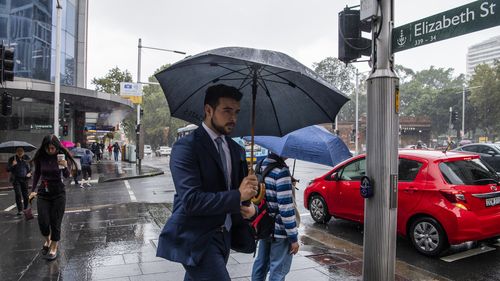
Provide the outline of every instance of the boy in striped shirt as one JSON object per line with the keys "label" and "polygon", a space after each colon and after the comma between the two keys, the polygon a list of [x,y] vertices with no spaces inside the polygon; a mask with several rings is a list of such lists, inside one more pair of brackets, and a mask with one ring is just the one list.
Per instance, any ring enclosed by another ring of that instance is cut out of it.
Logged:
{"label": "boy in striped shirt", "polygon": [[279,162],[281,164],[269,172],[265,177],[266,193],[266,198],[269,214],[275,218],[274,236],[259,241],[257,257],[254,262],[252,273],[252,281],[264,281],[268,272],[270,272],[269,281],[284,280],[291,267],[292,257],[299,251],[297,223],[294,205],[292,179],[289,169],[283,158],[271,152],[261,165],[261,170],[264,170],[271,163]]}

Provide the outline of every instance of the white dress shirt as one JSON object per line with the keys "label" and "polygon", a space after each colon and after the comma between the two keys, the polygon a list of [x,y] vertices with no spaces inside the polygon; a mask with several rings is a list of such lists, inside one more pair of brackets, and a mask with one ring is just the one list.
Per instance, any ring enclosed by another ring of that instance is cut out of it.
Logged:
{"label": "white dress shirt", "polygon": [[227,141],[226,143],[225,135],[221,135],[217,133],[211,129],[203,122],[202,123],[203,128],[207,131],[207,132],[212,140],[215,147],[218,152],[218,146],[215,140],[216,138],[221,137],[222,141],[222,147],[225,155],[228,175],[229,179],[228,178],[229,183],[229,187],[231,187],[231,179],[232,171],[231,154],[229,148]]}

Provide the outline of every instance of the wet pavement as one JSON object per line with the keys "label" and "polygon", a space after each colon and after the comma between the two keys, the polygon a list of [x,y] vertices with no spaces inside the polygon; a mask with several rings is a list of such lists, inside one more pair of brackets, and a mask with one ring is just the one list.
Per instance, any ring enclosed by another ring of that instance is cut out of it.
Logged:
{"label": "wet pavement", "polygon": [[[43,242],[38,229],[37,220],[25,221],[20,217],[15,215],[15,210],[5,211],[5,206],[12,204],[12,191],[0,191],[0,235],[5,239],[0,251],[0,280],[133,280],[183,280],[184,271],[181,265],[155,257],[157,240],[161,229],[169,216],[174,190],[166,159],[153,158],[147,162],[147,166],[163,170],[164,174],[149,178],[139,178],[110,181],[99,180],[106,177],[111,178],[136,169],[131,164],[106,162],[94,166],[92,186],[83,189],[75,185],[67,185],[67,205],[58,260],[50,262],[43,259],[39,252]],[[327,229],[330,225],[323,226],[314,224],[309,216],[302,215],[303,222],[299,231],[301,247],[299,252],[294,258],[291,271],[286,280],[361,280],[362,264],[362,246],[355,242],[331,234]],[[249,254],[232,253],[229,260],[228,269],[232,280],[249,280],[254,256]],[[454,280],[444,278],[398,259],[396,280]],[[312,167],[306,167],[303,178],[310,174]],[[346,229],[338,231],[349,233],[349,224]],[[353,237],[360,237],[354,233]],[[354,232],[360,229],[355,227]]]}

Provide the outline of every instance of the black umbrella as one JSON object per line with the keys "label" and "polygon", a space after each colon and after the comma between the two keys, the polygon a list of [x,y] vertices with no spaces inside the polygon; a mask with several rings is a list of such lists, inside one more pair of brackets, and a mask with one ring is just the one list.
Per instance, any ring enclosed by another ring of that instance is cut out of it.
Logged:
{"label": "black umbrella", "polygon": [[[243,94],[237,125],[233,131],[233,136],[252,136],[252,147],[250,160],[253,160],[253,138],[254,134],[281,136],[300,128],[321,123],[333,122],[338,111],[349,99],[333,86],[321,78],[313,71],[289,56],[279,52],[238,47],[227,47],[207,51],[185,59],[171,66],[155,75],[165,94],[172,116],[200,125],[204,115],[204,100],[205,90],[212,85],[221,83],[238,88]],[[254,114],[257,106],[259,115]]]}
{"label": "black umbrella", "polygon": [[0,143],[0,153],[15,153],[18,147],[22,147],[26,153],[34,150],[37,148],[29,143],[21,141],[8,141],[6,142]]}

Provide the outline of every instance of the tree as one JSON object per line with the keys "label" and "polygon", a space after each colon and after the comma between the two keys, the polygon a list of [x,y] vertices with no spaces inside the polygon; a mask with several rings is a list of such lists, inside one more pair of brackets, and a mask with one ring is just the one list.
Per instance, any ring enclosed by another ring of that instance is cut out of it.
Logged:
{"label": "tree", "polygon": [[128,70],[121,71],[117,66],[109,70],[105,77],[99,78],[93,78],[91,83],[96,86],[96,91],[103,92],[111,94],[119,95],[120,89],[120,82],[132,82],[132,76]]}
{"label": "tree", "polygon": [[495,138],[500,130],[500,125],[498,121],[500,118],[500,112],[497,107],[500,103],[500,63],[497,59],[492,67],[486,64],[478,65],[475,69],[474,74],[471,78],[469,87],[471,90],[470,101],[472,105],[476,110],[477,122],[477,126],[484,130],[490,139],[495,139]]}
{"label": "tree", "polygon": [[[145,143],[149,144],[155,147],[162,145],[172,145],[175,140],[177,129],[187,125],[188,123],[179,119],[171,117],[170,111],[164,94],[159,85],[151,84],[143,88],[144,95],[143,98],[143,103],[144,115],[141,121],[142,126],[144,126],[145,136]],[[152,76],[147,80],[152,83],[156,83],[158,82],[154,76]],[[162,66],[154,72],[156,73],[170,66],[169,64]]]}
{"label": "tree", "polygon": [[356,74],[356,68],[350,64],[347,65],[336,58],[329,57],[324,59],[318,63],[314,63],[313,66],[314,70],[324,79],[329,82],[337,88],[343,93],[347,95],[351,100],[344,105],[338,115],[338,121],[350,121],[355,119],[355,105],[354,90],[355,86],[353,82]]}
{"label": "tree", "polygon": [[[432,66],[428,69],[414,73],[407,82],[400,85],[400,107],[401,115],[412,116],[429,116],[432,121],[431,133],[436,137],[440,134],[445,134],[448,132],[449,110],[450,107],[460,112],[462,107],[462,87],[466,77],[462,74],[453,78],[453,69],[435,68]],[[406,73],[412,73],[407,70]]]}
{"label": "tree", "polygon": [[[96,90],[102,92],[112,94],[119,95],[120,89],[120,82],[132,82],[132,77],[130,73],[126,70],[123,71],[116,67],[108,71],[105,77],[99,78],[93,78],[91,83],[96,86]],[[131,113],[132,114],[128,114],[122,122],[124,128],[125,134],[128,139],[135,139],[135,133],[136,115]]]}

